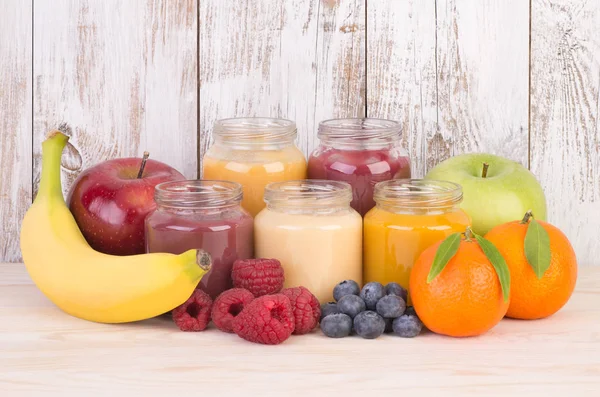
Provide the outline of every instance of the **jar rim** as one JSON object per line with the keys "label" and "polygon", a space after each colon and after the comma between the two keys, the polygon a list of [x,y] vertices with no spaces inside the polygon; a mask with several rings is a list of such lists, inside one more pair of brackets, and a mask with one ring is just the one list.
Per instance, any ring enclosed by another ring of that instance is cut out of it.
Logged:
{"label": "jar rim", "polygon": [[213,135],[216,139],[236,144],[276,144],[289,142],[295,140],[297,133],[297,127],[295,122],[291,120],[280,118],[258,117],[242,117],[238,118],[227,118],[214,121]]}
{"label": "jar rim", "polygon": [[418,209],[436,209],[452,207],[462,202],[463,197],[462,186],[453,182],[443,180],[425,179],[394,179],[377,183],[374,188],[374,199],[377,204],[382,204],[395,207],[402,207]]}
{"label": "jar rim", "polygon": [[377,118],[341,118],[337,119],[332,119],[321,121],[318,128],[318,136],[320,139],[335,140],[342,140],[362,142],[367,140],[386,139],[390,140],[395,139],[400,139],[402,131],[401,124],[393,120]]}
{"label": "jar rim", "polygon": [[267,205],[278,205],[295,206],[314,207],[319,208],[331,206],[349,205],[352,199],[352,192],[351,185],[345,182],[327,180],[311,179],[309,180],[295,180],[279,182],[273,182],[266,185],[264,193],[264,200]]}
{"label": "jar rim", "polygon": [[177,208],[218,208],[241,203],[243,196],[242,184],[233,181],[215,180],[204,180],[198,179],[194,180],[168,181],[158,184],[155,188],[155,200],[158,206]]}

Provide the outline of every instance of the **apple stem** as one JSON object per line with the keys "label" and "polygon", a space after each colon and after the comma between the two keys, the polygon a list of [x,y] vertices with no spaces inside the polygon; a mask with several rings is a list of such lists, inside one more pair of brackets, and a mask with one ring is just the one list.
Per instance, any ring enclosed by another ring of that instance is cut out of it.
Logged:
{"label": "apple stem", "polygon": [[482,178],[486,178],[487,176],[489,165],[488,163],[484,162],[483,165]]}
{"label": "apple stem", "polygon": [[145,151],[143,155],[142,161],[140,167],[137,177],[137,179],[141,179],[143,175],[144,170],[146,165],[147,160],[149,157],[149,152]]}
{"label": "apple stem", "polygon": [[464,233],[466,242],[467,240],[469,243],[474,236],[472,231],[470,227],[467,227]]}
{"label": "apple stem", "polygon": [[529,218],[533,218],[533,215],[532,210],[528,210],[525,214],[521,222],[522,224],[526,224],[531,219]]}

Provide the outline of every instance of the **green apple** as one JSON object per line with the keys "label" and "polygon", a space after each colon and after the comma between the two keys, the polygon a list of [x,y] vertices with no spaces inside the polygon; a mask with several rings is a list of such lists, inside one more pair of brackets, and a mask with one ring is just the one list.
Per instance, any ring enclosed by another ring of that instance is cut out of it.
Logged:
{"label": "green apple", "polygon": [[456,156],[445,160],[429,171],[425,179],[445,180],[460,184],[463,189],[463,201],[460,207],[472,217],[472,230],[482,236],[497,225],[516,220],[522,219],[527,210],[531,210],[537,220],[546,220],[546,201],[543,189],[533,174],[519,163],[496,155],[481,153],[475,153]]}

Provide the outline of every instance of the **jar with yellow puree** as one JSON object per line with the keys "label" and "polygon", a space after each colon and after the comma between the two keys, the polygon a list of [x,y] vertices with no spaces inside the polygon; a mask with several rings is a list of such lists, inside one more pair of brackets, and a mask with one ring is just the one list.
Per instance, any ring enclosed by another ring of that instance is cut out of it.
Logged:
{"label": "jar with yellow puree", "polygon": [[467,226],[471,226],[471,219],[459,206],[462,201],[462,189],[460,185],[445,181],[409,179],[400,179],[381,182],[375,185],[374,194],[376,205],[364,218],[364,253],[363,274],[365,282],[377,281],[383,283],[396,282],[408,289],[409,276],[414,263],[425,249],[455,232],[464,232]]}
{"label": "jar with yellow puree", "polygon": [[234,118],[215,121],[213,133],[214,143],[203,157],[203,179],[235,181],[243,185],[243,198],[242,205],[253,217],[264,208],[263,194],[265,186],[269,183],[282,181],[304,179],[306,175],[307,163],[304,155],[296,146],[294,142],[297,135],[296,124],[291,120],[268,118]]}
{"label": "jar with yellow puree", "polygon": [[257,257],[279,259],[285,271],[285,287],[305,286],[323,303],[332,300],[332,289],[342,280],[351,279],[361,283],[362,275],[362,218],[350,205],[353,196],[351,186],[345,182],[318,180],[304,180],[269,184],[265,190],[265,199],[267,207],[259,213],[255,219],[255,253]]}

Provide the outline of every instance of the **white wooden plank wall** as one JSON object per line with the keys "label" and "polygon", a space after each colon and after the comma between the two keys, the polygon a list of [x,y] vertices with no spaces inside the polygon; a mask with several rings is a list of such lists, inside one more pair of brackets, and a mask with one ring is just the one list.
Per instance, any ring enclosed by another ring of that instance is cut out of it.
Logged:
{"label": "white wooden plank wall", "polygon": [[37,179],[40,173],[41,143],[49,129],[60,127],[72,136],[71,156],[63,169],[65,193],[81,170],[108,158],[138,156],[148,149],[152,158],[168,163],[191,178],[196,177],[197,163],[197,17],[195,0],[185,0],[174,2],[159,0],[105,0],[101,1],[67,0],[34,0],[34,116],[34,174]]}
{"label": "white wooden plank wall", "polygon": [[214,121],[224,117],[265,116],[289,118],[296,121],[299,133],[298,146],[308,154],[317,144],[316,131],[318,122],[326,118],[360,116],[364,115],[365,0],[330,1],[310,0],[242,0],[233,2],[212,0],[200,2],[199,17],[200,25],[199,62],[200,68],[200,153],[204,153],[209,145]]}
{"label": "white wooden plank wall", "polygon": [[307,155],[317,145],[316,128],[320,119],[356,116],[385,117],[399,120],[404,126],[403,142],[412,159],[414,176],[421,177],[436,163],[454,154],[485,150],[514,159],[531,168],[541,181],[548,196],[551,221],[563,229],[574,243],[581,263],[600,265],[600,246],[594,243],[600,231],[600,141],[598,125],[600,81],[600,2],[569,0],[295,0],[181,0],[86,1],[82,0],[0,0],[0,163],[2,171],[0,199],[0,261],[19,261],[18,230],[21,218],[35,193],[40,163],[40,144],[47,130],[58,126],[71,134],[73,145],[64,163],[65,190],[82,169],[111,157],[136,156],[149,149],[151,156],[175,166],[191,178],[199,176],[202,155],[210,145],[212,125],[217,118],[264,115],[295,119],[299,130],[298,144]]}
{"label": "white wooden plank wall", "polygon": [[20,223],[31,201],[32,193],[32,146],[31,142],[32,126],[32,87],[31,83],[32,63],[32,1],[16,0],[2,0],[0,19],[0,196],[0,261],[20,261],[19,236]]}
{"label": "white wooden plank wall", "polygon": [[404,1],[384,0],[369,3],[367,18],[367,109],[369,117],[390,118],[403,123],[403,142],[410,155],[413,177],[423,177],[435,158],[427,159],[430,153],[437,159],[448,157],[449,151],[437,128],[436,51],[436,12],[435,1]]}
{"label": "white wooden plank wall", "polygon": [[546,1],[534,0],[532,4],[531,35],[531,146],[530,151],[531,169],[542,181],[549,204],[549,216],[551,221],[559,226],[571,239],[580,262],[600,265],[600,143],[600,33],[600,2],[571,0]]}
{"label": "white wooden plank wall", "polygon": [[[522,0],[483,0],[475,1],[453,0],[437,0],[437,53],[438,131],[449,149],[451,155],[469,152],[490,152],[510,158],[528,167],[528,139],[529,3]],[[431,141],[433,151],[428,154],[428,161],[439,160],[440,150],[435,147],[443,141],[435,139]]]}

